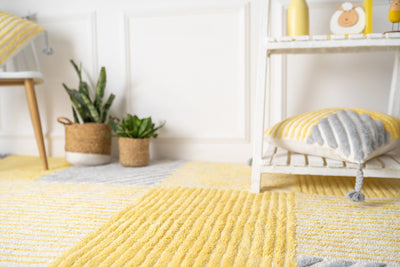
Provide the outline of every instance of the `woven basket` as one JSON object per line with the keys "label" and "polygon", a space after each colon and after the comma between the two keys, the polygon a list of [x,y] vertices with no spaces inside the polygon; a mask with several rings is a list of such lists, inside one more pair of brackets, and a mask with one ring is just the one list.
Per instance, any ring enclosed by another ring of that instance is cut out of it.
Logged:
{"label": "woven basket", "polygon": [[137,167],[144,166],[148,165],[150,161],[150,157],[149,148],[150,138],[140,139],[129,138],[123,137],[118,137],[119,147],[119,160],[121,165],[128,167]]}
{"label": "woven basket", "polygon": [[[85,124],[72,123],[68,118],[61,117],[56,120],[65,125],[65,149],[67,157],[72,155],[79,158],[79,160],[85,161],[85,155],[90,156],[91,160],[87,163],[82,161],[81,165],[94,165],[108,163],[111,159],[111,137],[112,135],[111,128],[108,124],[102,123],[83,123]],[[70,162],[73,164],[80,164],[76,162]]]}

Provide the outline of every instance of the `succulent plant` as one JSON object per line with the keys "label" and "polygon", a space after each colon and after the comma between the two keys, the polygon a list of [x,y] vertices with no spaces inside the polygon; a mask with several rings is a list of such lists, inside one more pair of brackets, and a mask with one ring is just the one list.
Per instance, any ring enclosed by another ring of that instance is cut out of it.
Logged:
{"label": "succulent plant", "polygon": [[72,110],[75,123],[81,123],[78,117],[78,113],[83,123],[91,122],[100,123],[105,123],[107,116],[109,110],[115,98],[115,94],[111,94],[103,105],[103,100],[106,83],[106,72],[105,67],[101,68],[94,95],[93,101],[90,96],[90,92],[88,83],[82,80],[82,67],[80,64],[79,68],[76,63],[72,60],[70,61],[79,78],[79,89],[71,89],[64,83],[62,84],[68,94],[73,105]]}
{"label": "succulent plant", "polygon": [[116,135],[120,137],[124,137],[140,139],[154,137],[152,138],[157,138],[158,134],[156,132],[166,124],[163,121],[157,128],[152,121],[151,117],[140,119],[135,115],[127,114],[121,121],[116,123],[110,115],[109,122],[110,126],[116,134]]}

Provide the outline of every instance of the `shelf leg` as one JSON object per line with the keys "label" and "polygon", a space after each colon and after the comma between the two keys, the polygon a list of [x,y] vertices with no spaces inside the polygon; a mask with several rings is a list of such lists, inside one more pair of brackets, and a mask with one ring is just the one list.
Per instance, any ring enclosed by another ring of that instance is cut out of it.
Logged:
{"label": "shelf leg", "polygon": [[399,83],[400,77],[400,50],[397,50],[395,56],[391,86],[389,98],[389,103],[388,114],[395,116],[399,118],[400,118],[400,81]]}
{"label": "shelf leg", "polygon": [[256,89],[255,118],[254,122],[253,143],[253,162],[252,167],[251,188],[252,193],[260,193],[261,189],[261,168],[263,153],[264,126],[265,116],[265,111],[266,95],[270,96],[270,60],[266,50],[264,50],[263,56],[258,57],[263,62],[259,62],[258,69],[257,85]]}

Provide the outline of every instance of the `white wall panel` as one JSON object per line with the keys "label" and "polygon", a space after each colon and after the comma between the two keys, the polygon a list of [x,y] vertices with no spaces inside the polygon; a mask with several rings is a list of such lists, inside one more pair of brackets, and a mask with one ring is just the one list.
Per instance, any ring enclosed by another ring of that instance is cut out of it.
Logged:
{"label": "white wall panel", "polygon": [[246,37],[246,11],[245,7],[226,9],[209,9],[197,11],[161,12],[145,14],[135,14],[127,15],[128,39],[127,51],[129,61],[128,65],[129,88],[127,100],[127,108],[129,112],[136,113],[142,116],[151,116],[156,120],[167,120],[166,126],[161,132],[161,139],[178,139],[223,142],[227,139],[245,141],[248,135],[247,113],[249,108],[248,99],[248,59],[246,59],[248,44]]}
{"label": "white wall panel", "polygon": [[[54,55],[48,56],[42,53],[38,53],[45,82],[42,89],[45,91],[46,106],[46,110],[52,111],[46,114],[45,120],[51,130],[51,134],[58,134],[64,131],[63,126],[56,122],[57,117],[62,116],[68,117],[72,119],[71,105],[69,98],[62,85],[63,82],[70,88],[78,89],[78,77],[69,60],[72,59],[78,64],[82,63],[84,73],[91,77],[95,77],[98,75],[97,54],[96,23],[95,13],[90,13],[85,15],[65,17],[41,18],[38,22],[45,27],[51,37],[51,45],[55,50]],[[83,78],[90,81],[88,77]],[[90,82],[95,84],[96,80]]]}
{"label": "white wall panel", "polygon": [[[53,156],[64,156],[64,128],[55,121],[58,116],[71,116],[71,104],[61,82],[75,87],[78,79],[69,62],[71,58],[82,62],[88,75],[96,80],[100,66],[106,66],[108,79],[107,94],[113,92],[117,96],[112,111],[113,115],[122,116],[129,112],[168,122],[160,132],[160,138],[152,142],[153,157],[228,161],[243,161],[251,155],[250,133],[252,124],[258,41],[263,40],[258,35],[260,0],[102,0],[78,0],[62,1],[40,0],[19,0],[15,1],[4,1],[1,8],[18,15],[25,15],[30,11],[37,14],[37,19],[49,32],[49,37],[56,54],[49,57],[40,54],[40,62],[46,82],[37,89],[39,105],[41,110],[43,127],[47,136],[47,147]],[[386,99],[388,95],[393,61],[393,53],[378,53],[374,54],[311,56],[290,56],[287,60],[288,72],[275,76],[274,86],[287,85],[287,115],[291,115],[310,110],[330,106],[357,106],[385,111],[387,107]],[[0,89],[0,154],[5,152],[38,155],[23,88],[16,87],[11,90]],[[329,33],[329,21],[331,14],[340,3],[329,0],[309,0],[311,34]],[[374,31],[381,32],[390,29],[385,2],[381,0],[379,4],[374,6]],[[284,18],[284,12],[275,4],[272,17],[280,23]],[[273,65],[279,71],[286,64],[279,59]],[[272,29],[276,35],[284,34],[285,26]],[[43,39],[38,39],[36,43],[38,51],[43,48]],[[274,91],[274,99],[284,99],[286,96]],[[117,155],[117,143],[114,142],[114,155]],[[285,6],[290,1],[282,0]]]}

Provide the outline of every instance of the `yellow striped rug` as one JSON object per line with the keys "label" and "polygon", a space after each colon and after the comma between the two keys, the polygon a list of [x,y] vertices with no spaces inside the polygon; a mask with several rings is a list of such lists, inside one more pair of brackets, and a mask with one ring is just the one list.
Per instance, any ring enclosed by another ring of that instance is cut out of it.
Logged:
{"label": "yellow striped rug", "polygon": [[80,241],[90,233],[108,221],[111,216],[120,211],[143,194],[148,188],[122,185],[80,184],[69,184],[34,182],[11,180],[0,180],[0,266],[42,266],[53,261],[65,251]]}
{"label": "yellow striped rug", "polygon": [[[351,203],[344,197],[346,193],[354,188],[354,178],[346,177],[271,174],[265,174],[262,180],[262,187],[264,191],[286,191],[297,192],[295,196],[296,202],[295,215],[297,224],[296,231],[297,256],[300,266],[331,266],[346,266],[372,264],[371,266],[400,266],[399,256],[400,252],[400,179],[380,178],[365,178],[363,192],[368,200],[364,203]],[[204,188],[209,187],[224,189],[249,190],[251,169],[243,164],[228,164],[197,162],[189,162],[164,181],[164,185],[176,185],[198,187]]]}
{"label": "yellow striped rug", "polygon": [[[199,162],[189,162],[177,170],[170,176],[165,179],[161,185],[166,186],[178,186],[208,188],[228,189],[239,190],[250,190],[251,180],[251,168],[245,164],[225,163]],[[269,174],[263,174],[262,179],[262,191],[278,191],[325,195],[342,196],[354,188],[354,177],[319,176],[309,175]],[[368,178],[364,179],[362,191],[367,198],[400,198],[400,179],[384,178]]]}
{"label": "yellow striped rug", "polygon": [[[221,189],[244,190],[250,190],[251,186],[251,167],[243,163],[226,163],[204,162],[188,162],[163,181],[160,185],[167,186],[181,186],[188,187],[211,188]],[[294,175],[280,174],[263,174],[262,184],[262,188],[268,191],[294,191],[297,181],[293,179]]]}
{"label": "yellow striped rug", "polygon": [[[301,175],[298,176],[291,176],[294,180],[296,192],[311,194],[326,195],[339,196],[343,196],[348,192],[354,188],[355,177],[343,177],[323,176]],[[400,179],[386,178],[372,178],[368,177],[364,179],[362,191],[366,198],[396,198],[400,199]]]}
{"label": "yellow striped rug", "polygon": [[0,179],[21,180],[33,180],[38,179],[45,175],[51,174],[52,172],[61,170],[67,168],[71,166],[64,158],[55,158],[49,157],[48,160],[49,166],[49,170],[43,170],[42,163],[39,157],[30,156],[14,155],[10,155],[0,160]]}
{"label": "yellow striped rug", "polygon": [[244,191],[221,190],[213,189],[156,187],[148,192],[137,202],[116,215],[104,225],[54,262],[52,266],[169,266],[295,266],[295,240],[294,193],[288,193],[266,192],[262,194],[254,194]]}
{"label": "yellow striped rug", "polygon": [[251,167],[245,164],[202,162],[198,162],[189,162],[174,172],[171,176],[167,177],[161,185],[170,186],[200,187],[207,188],[214,188],[240,190],[250,189]]}
{"label": "yellow striped rug", "polygon": [[[387,179],[365,178],[363,191],[367,198],[365,203],[351,203],[343,195],[354,187],[354,178],[281,175],[263,175],[263,194],[253,194],[249,193],[251,168],[243,164],[189,162],[164,181],[162,186],[151,189],[143,187],[120,185],[51,183],[22,180],[24,174],[33,180],[42,174],[39,158],[28,157],[22,161],[20,155],[8,158],[11,168],[0,159],[0,266],[42,266],[53,261],[52,266],[106,266],[110,265],[173,266],[297,266],[342,266],[400,266],[400,179]],[[11,174],[5,175],[9,171],[18,174],[18,179],[10,180]],[[60,168],[64,168],[63,160],[59,160]]]}

